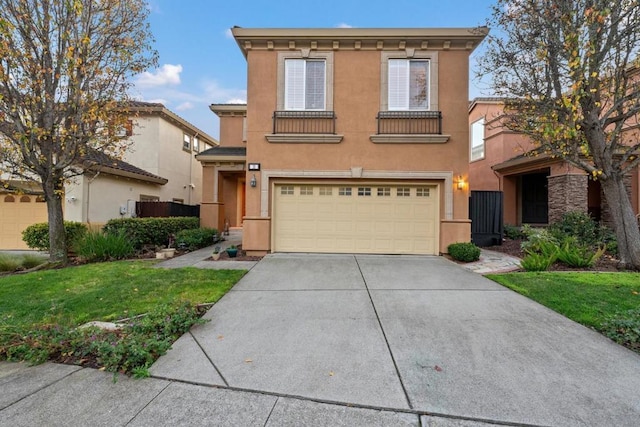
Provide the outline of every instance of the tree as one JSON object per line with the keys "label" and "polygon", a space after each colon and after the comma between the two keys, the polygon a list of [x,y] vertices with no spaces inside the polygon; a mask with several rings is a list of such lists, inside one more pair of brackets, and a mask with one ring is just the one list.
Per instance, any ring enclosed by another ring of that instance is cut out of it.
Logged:
{"label": "tree", "polygon": [[151,47],[152,38],[147,20],[148,10],[145,0],[0,0],[0,168],[7,174],[26,179],[40,180],[47,204],[51,261],[67,263],[62,204],[65,181],[82,172],[83,156],[92,149],[114,156],[122,156],[127,144],[121,136],[128,119],[121,106],[128,98],[131,77],[156,64],[157,54]]}
{"label": "tree", "polygon": [[508,128],[528,135],[537,147],[532,154],[547,153],[584,170],[594,179],[600,180],[604,196],[611,209],[613,225],[617,236],[620,261],[623,267],[640,269],[640,233],[628,193],[625,188],[624,177],[640,164],[639,149],[638,115],[640,111],[640,72],[638,55],[640,50],[640,2],[636,0],[497,0],[487,24],[495,29],[488,39],[486,51],[480,60],[480,76],[492,75],[491,87],[496,93],[509,99],[505,107],[505,123]]}

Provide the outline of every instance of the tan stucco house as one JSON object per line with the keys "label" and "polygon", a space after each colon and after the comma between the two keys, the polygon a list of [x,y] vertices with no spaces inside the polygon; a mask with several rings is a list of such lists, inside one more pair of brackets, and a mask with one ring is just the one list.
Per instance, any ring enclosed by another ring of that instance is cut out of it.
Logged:
{"label": "tan stucco house", "polygon": [[271,252],[315,252],[411,254],[436,254],[444,252],[450,243],[470,240],[470,223],[468,213],[468,95],[469,55],[485,37],[487,28],[421,29],[371,29],[349,28],[317,29],[264,29],[235,27],[231,30],[248,64],[247,105],[211,105],[211,109],[220,117],[220,145],[197,155],[203,166],[201,224],[221,228],[226,224],[243,228],[243,247],[250,255]]}
{"label": "tan stucco house", "polygon": [[[564,213],[572,211],[588,212],[596,220],[610,223],[609,208],[602,193],[599,181],[594,181],[582,170],[574,167],[561,159],[545,155],[533,156],[527,154],[535,147],[527,137],[507,129],[503,124],[504,98],[475,98],[469,106],[470,148],[469,183],[472,191],[503,191],[504,223],[514,225],[528,224],[545,225],[559,220]],[[635,213],[639,213],[640,187],[640,175],[637,167],[626,178],[626,185]]]}

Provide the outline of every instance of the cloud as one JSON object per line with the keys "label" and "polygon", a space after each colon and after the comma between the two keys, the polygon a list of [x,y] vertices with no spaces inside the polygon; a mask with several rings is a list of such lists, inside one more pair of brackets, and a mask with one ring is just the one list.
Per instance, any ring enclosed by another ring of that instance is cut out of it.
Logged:
{"label": "cloud", "polygon": [[224,88],[219,85],[216,80],[211,80],[204,83],[204,97],[211,103],[246,103],[246,90]]}
{"label": "cloud", "polygon": [[224,103],[229,104],[246,104],[246,99],[234,98],[228,100]]}
{"label": "cloud", "polygon": [[336,25],[335,24],[335,28],[353,28],[353,26],[349,24],[342,22]]}
{"label": "cloud", "polygon": [[225,33],[224,33],[226,38],[233,39],[234,37],[230,28],[226,29]]}
{"label": "cloud", "polygon": [[143,88],[155,87],[171,85],[177,85],[181,84],[180,75],[183,69],[182,65],[165,64],[154,72],[146,71],[139,75],[136,81],[136,85]]}
{"label": "cloud", "polygon": [[176,110],[179,111],[184,111],[189,110],[194,108],[194,104],[191,102],[188,101],[184,102],[175,107]]}

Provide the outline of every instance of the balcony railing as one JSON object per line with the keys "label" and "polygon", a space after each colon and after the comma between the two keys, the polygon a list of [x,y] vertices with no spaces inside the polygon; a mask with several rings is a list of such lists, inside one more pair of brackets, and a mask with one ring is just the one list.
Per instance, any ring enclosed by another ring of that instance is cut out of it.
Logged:
{"label": "balcony railing", "polygon": [[377,132],[379,135],[394,134],[433,134],[442,135],[442,116],[440,111],[380,111],[377,116]]}
{"label": "balcony railing", "polygon": [[335,123],[336,117],[334,111],[274,111],[273,120],[273,134],[336,134]]}

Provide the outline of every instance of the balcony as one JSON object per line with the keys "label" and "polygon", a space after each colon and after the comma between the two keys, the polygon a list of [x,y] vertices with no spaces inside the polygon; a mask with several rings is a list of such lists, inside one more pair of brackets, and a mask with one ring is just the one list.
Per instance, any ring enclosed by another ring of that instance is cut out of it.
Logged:
{"label": "balcony", "polygon": [[371,135],[370,139],[375,143],[443,143],[448,141],[449,135],[442,135],[442,115],[440,111],[380,111],[377,116],[377,131],[376,135]]}
{"label": "balcony", "polygon": [[273,118],[273,133],[266,135],[267,141],[278,143],[339,143],[342,139],[342,135],[336,135],[336,117],[334,111],[274,111]]}

